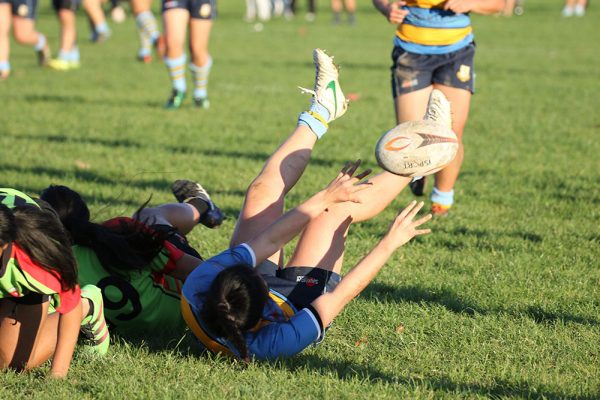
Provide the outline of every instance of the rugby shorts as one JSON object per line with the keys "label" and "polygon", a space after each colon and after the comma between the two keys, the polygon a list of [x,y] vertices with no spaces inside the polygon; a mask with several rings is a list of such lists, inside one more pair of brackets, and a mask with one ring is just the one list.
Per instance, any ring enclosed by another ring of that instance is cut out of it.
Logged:
{"label": "rugby shorts", "polygon": [[162,12],[164,12],[173,9],[184,9],[189,11],[191,19],[212,20],[216,19],[216,0],[162,0]]}

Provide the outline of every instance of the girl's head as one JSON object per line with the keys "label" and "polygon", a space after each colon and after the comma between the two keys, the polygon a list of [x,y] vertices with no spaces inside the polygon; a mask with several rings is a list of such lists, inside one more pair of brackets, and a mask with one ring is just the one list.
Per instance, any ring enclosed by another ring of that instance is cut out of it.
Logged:
{"label": "girl's head", "polygon": [[[143,269],[152,262],[162,249],[166,235],[151,230],[145,225],[139,222],[128,219],[115,220],[111,227],[90,222],[90,212],[83,198],[75,191],[65,186],[51,185],[42,192],[41,199],[50,204],[56,211],[61,221],[71,236],[73,244],[87,247],[92,249],[105,269],[114,274],[126,276],[128,271]],[[138,213],[144,208],[146,203],[139,208]]]}
{"label": "girl's head", "polygon": [[0,248],[4,248],[7,244],[14,242],[26,252],[32,260],[47,271],[57,275],[60,280],[64,290],[73,289],[77,284],[77,266],[70,245],[70,241],[60,222],[53,213],[46,211],[34,206],[21,206],[10,209],[0,203]]}
{"label": "girl's head", "polygon": [[248,360],[247,344],[242,333],[252,328],[259,322],[264,308],[268,299],[268,288],[263,278],[253,269],[245,265],[240,265],[226,269],[217,275],[207,295],[207,299],[204,305],[201,316],[211,331],[230,340],[235,345],[243,359]]}

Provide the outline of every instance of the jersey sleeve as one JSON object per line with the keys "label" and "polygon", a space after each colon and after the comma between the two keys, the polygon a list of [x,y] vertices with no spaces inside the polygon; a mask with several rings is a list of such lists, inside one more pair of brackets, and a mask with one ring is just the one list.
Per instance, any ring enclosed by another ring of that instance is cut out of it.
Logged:
{"label": "jersey sleeve", "polygon": [[58,293],[60,300],[60,306],[55,310],[61,314],[65,314],[71,311],[78,305],[81,300],[81,292],[78,284],[74,289],[67,291],[62,291]]}
{"label": "jersey sleeve", "polygon": [[246,265],[249,267],[254,267],[256,263],[254,252],[246,243],[241,245],[228,249],[213,257],[203,262],[189,274],[185,282],[182,291],[183,295],[191,306],[200,310],[204,302],[204,297],[209,290],[216,276],[224,269],[239,265]]}
{"label": "jersey sleeve", "polygon": [[162,250],[152,262],[150,267],[153,271],[162,273],[167,274],[171,273],[176,267],[176,263],[184,256],[184,252],[171,243],[165,240],[164,245]]}
{"label": "jersey sleeve", "polygon": [[300,352],[318,339],[321,334],[321,330],[316,318],[310,310],[306,308],[300,311],[293,316],[286,322],[273,322],[260,329],[254,336],[248,337],[249,351],[258,359],[271,359],[279,357],[290,357]]}

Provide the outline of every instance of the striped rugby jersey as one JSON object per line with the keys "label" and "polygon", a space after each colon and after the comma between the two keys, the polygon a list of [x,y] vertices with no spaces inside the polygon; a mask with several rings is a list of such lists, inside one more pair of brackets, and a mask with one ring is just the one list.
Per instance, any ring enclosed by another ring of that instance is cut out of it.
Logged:
{"label": "striped rugby jersey", "polygon": [[407,5],[402,8],[409,11],[402,24],[398,25],[394,42],[398,46],[411,53],[424,54],[444,54],[456,51],[466,46],[473,41],[473,36],[470,18],[468,14],[458,14],[442,9],[446,0],[407,0]]}

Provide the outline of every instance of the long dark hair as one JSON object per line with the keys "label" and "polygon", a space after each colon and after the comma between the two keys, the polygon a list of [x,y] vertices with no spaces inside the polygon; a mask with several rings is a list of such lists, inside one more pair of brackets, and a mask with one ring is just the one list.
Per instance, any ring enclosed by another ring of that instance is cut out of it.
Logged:
{"label": "long dark hair", "polygon": [[[91,222],[90,217],[90,212],[83,198],[76,192],[66,186],[52,185],[42,191],[41,199],[49,203],[55,210],[64,226],[70,234],[74,244],[84,246],[92,249],[105,269],[111,273],[122,276],[127,276],[129,271],[144,269],[158,254],[162,250],[166,235],[150,229],[144,224],[134,220],[123,219],[109,227]],[[149,203],[145,202],[138,210],[137,215]]]}
{"label": "long dark hair", "polygon": [[256,325],[259,321],[268,298],[268,288],[263,278],[253,269],[245,265],[240,265],[228,268],[218,274],[212,284],[206,297],[206,301],[201,312],[201,317],[211,331],[230,340],[238,350],[242,359],[249,361],[247,345],[243,333]]}
{"label": "long dark hair", "polygon": [[71,249],[69,237],[60,222],[54,214],[34,206],[20,206],[10,209],[4,205],[0,204],[0,245],[14,242],[25,251],[30,258],[43,269],[53,274],[59,279],[63,290],[72,290],[77,284],[77,265]]}

